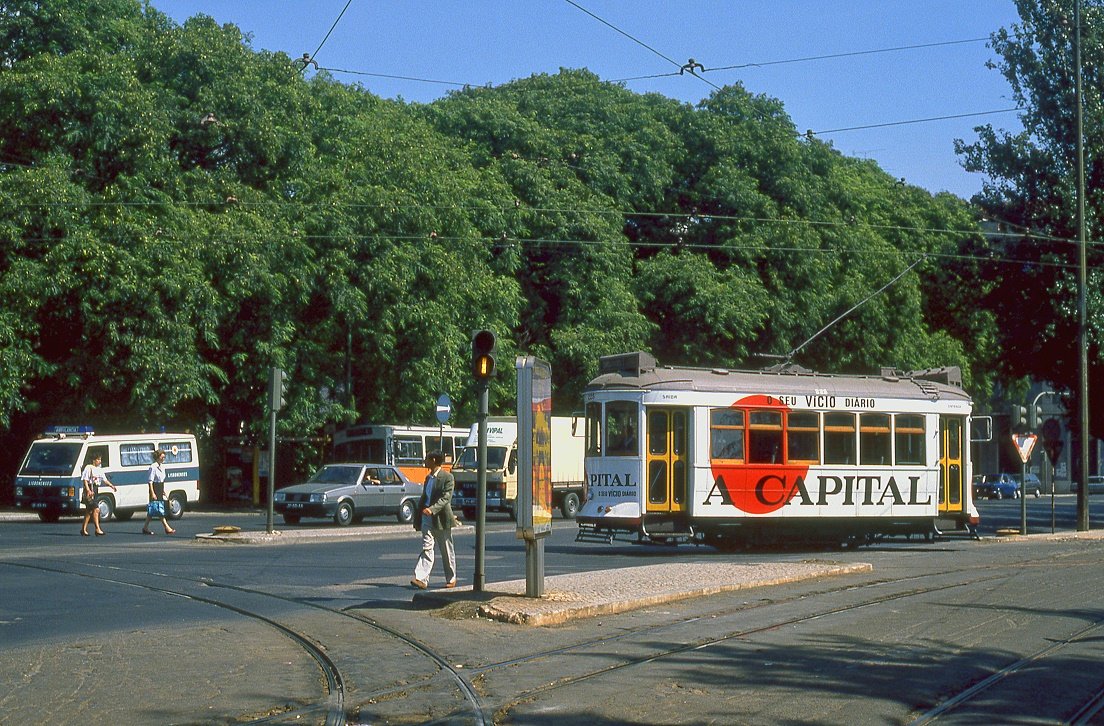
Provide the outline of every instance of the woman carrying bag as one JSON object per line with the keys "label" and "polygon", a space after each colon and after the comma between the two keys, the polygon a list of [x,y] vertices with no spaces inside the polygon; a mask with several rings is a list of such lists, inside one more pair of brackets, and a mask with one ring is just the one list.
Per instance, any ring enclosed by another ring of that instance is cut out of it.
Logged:
{"label": "woman carrying bag", "polygon": [[149,501],[147,508],[147,515],[142,532],[147,535],[155,534],[150,529],[150,524],[153,519],[160,519],[164,527],[166,534],[175,534],[175,529],[170,528],[167,519],[165,493],[165,471],[163,465],[165,454],[164,450],[159,449],[153,452],[153,461],[148,473]]}

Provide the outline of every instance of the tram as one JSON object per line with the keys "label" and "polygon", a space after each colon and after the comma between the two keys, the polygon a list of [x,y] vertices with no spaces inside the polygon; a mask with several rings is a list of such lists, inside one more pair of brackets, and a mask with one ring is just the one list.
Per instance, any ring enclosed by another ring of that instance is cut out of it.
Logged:
{"label": "tram", "polygon": [[602,357],[598,375],[585,387],[585,500],[577,517],[579,541],[627,539],[668,543],[695,542],[726,548],[779,545],[797,541],[859,545],[896,535],[935,537],[942,525],[973,534],[979,520],[969,485],[971,474],[969,436],[972,405],[957,367],[908,372],[887,369],[870,376],[820,374],[792,365],[757,371],[662,366],[647,352]]}

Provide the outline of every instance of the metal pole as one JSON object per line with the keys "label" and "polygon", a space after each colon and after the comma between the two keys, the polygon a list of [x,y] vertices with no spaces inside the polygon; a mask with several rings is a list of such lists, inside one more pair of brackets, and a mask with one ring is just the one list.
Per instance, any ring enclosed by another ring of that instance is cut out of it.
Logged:
{"label": "metal pole", "polygon": [[1089,527],[1089,502],[1087,490],[1090,446],[1088,384],[1088,323],[1086,286],[1087,252],[1085,214],[1085,173],[1082,108],[1081,16],[1081,0],[1075,0],[1075,41],[1077,150],[1078,183],[1077,188],[1078,207],[1077,212],[1079,232],[1078,303],[1079,316],[1078,335],[1079,359],[1079,409],[1081,450],[1078,495],[1078,531],[1087,531]]}
{"label": "metal pole", "polygon": [[486,497],[487,481],[487,424],[489,405],[489,382],[484,381],[479,384],[479,405],[477,417],[478,427],[478,457],[477,500],[475,570],[473,574],[473,591],[480,592],[484,590],[485,580],[484,554],[485,548]]}
{"label": "metal pole", "polygon": [[1026,460],[1022,464],[1021,483],[1019,495],[1021,506],[1021,516],[1020,535],[1027,535],[1026,496],[1026,489],[1027,483],[1026,476],[1028,467]]}
{"label": "metal pole", "polygon": [[269,460],[269,469],[266,522],[266,532],[270,534],[274,533],[274,489],[276,466],[276,431],[277,415],[276,406],[270,402]]}

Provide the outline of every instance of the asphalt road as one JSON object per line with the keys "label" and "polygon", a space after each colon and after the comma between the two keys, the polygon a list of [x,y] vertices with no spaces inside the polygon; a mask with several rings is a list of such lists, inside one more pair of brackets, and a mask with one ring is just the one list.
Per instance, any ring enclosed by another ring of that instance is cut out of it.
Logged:
{"label": "asphalt road", "polygon": [[[415,534],[379,517],[353,535],[260,546],[199,543],[193,537],[222,523],[263,530],[263,516],[251,513],[191,513],[177,523],[177,537],[140,535],[141,521],[105,523],[106,538],[80,538],[77,522],[0,521],[0,669],[8,686],[0,692],[0,723],[705,723],[1101,722],[1089,711],[1104,682],[1104,601],[1099,584],[1104,549],[1100,539],[1050,539],[1050,501],[1028,499],[1032,537],[1010,541],[990,534],[1019,521],[1019,501],[982,502],[982,541],[954,537],[932,543],[896,541],[849,551],[781,551],[722,554],[710,548],[575,544],[571,525],[557,520],[545,550],[547,573],[590,572],[599,586],[605,570],[710,561],[761,563],[823,561],[871,563],[870,573],[774,586],[643,608],[615,616],[582,619],[554,628],[534,628],[479,619],[467,603],[431,610],[414,608],[409,580],[418,545]],[[524,578],[524,553],[510,523],[496,518],[488,525],[487,583]],[[457,533],[459,571],[470,574],[475,557],[472,531]]]}

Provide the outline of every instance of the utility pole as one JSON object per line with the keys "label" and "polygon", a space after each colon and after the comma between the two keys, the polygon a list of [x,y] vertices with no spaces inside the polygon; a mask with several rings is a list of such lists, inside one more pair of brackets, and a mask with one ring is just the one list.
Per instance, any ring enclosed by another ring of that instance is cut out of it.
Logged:
{"label": "utility pole", "polygon": [[1079,321],[1078,327],[1079,373],[1078,402],[1080,429],[1080,467],[1077,503],[1077,531],[1087,531],[1089,527],[1089,506],[1088,491],[1089,453],[1091,438],[1089,427],[1088,334],[1087,292],[1087,252],[1085,210],[1085,163],[1084,159],[1081,40],[1081,0],[1074,0],[1075,28],[1074,45],[1076,82],[1075,87],[1076,104],[1077,192],[1077,216],[1079,231],[1078,301]]}

